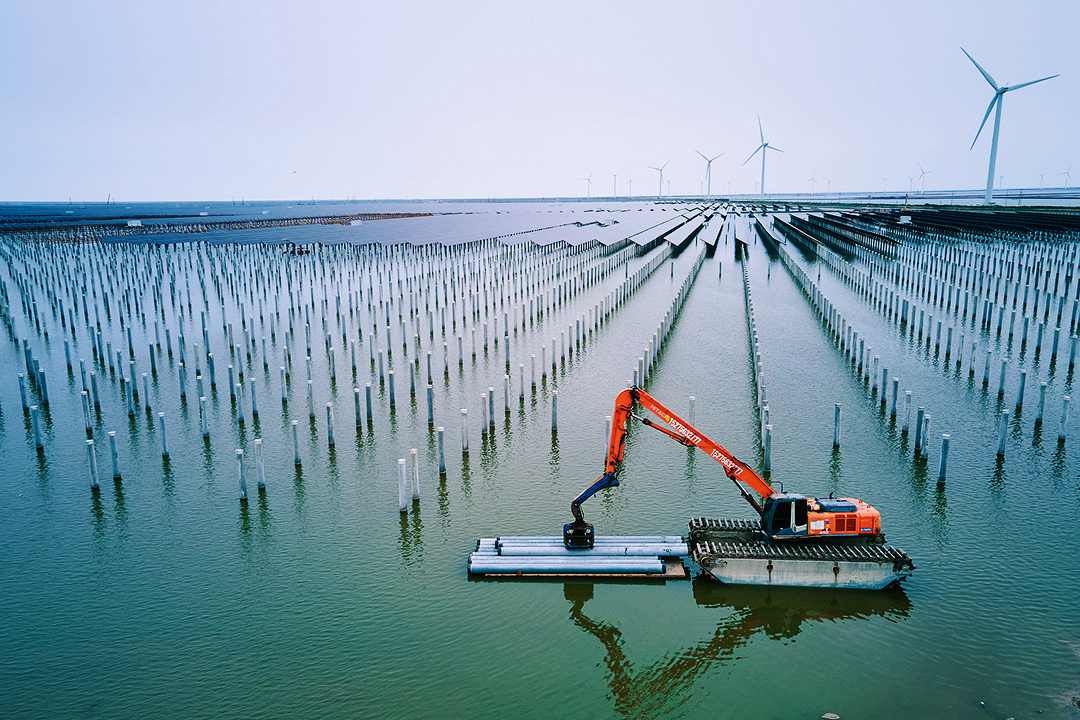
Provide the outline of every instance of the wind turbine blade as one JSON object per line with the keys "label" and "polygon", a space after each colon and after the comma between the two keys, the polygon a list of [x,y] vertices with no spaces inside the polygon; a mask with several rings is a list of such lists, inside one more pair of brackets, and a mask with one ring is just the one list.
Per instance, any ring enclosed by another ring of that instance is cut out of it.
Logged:
{"label": "wind turbine blade", "polygon": [[661,171],[666,168],[666,165],[669,164],[670,160],[669,161],[665,161],[665,163],[658,169]]}
{"label": "wind turbine blade", "polygon": [[1000,94],[995,94],[991,100],[988,106],[970,149],[973,148],[982,130],[996,103],[1000,100],[1001,96]]}
{"label": "wind turbine blade", "polygon": [[975,66],[986,80],[996,91],[1000,89],[997,83],[987,71],[961,46],[962,51]]}
{"label": "wind turbine blade", "polygon": [[1055,78],[1059,76],[1059,74],[1053,74],[1055,75],[1048,76],[1035,80],[1007,87],[1007,91],[1011,91],[1020,89],[1026,87],[1051,79]]}
{"label": "wind turbine blade", "polygon": [[758,146],[744,162],[743,165],[745,165],[760,151],[761,151],[764,146],[765,148],[764,144]]}
{"label": "wind turbine blade", "polygon": [[777,147],[772,145],[768,145],[766,149],[773,150],[780,152],[784,152],[783,150]]}
{"label": "wind turbine blade", "polygon": [[711,162],[723,155],[724,155],[724,153],[720,153],[710,158],[706,159],[710,162]]}
{"label": "wind turbine blade", "polygon": [[765,143],[762,123],[758,114],[757,118],[759,126],[759,131],[760,141],[763,146]]}
{"label": "wind turbine blade", "polygon": [[700,151],[696,151],[698,155],[704,159],[704,160],[709,161],[709,159],[705,154]]}

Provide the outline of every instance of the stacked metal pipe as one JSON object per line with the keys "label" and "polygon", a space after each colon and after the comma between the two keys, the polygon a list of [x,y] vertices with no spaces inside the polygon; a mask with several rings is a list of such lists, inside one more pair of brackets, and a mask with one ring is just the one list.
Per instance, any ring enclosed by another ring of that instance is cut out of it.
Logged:
{"label": "stacked metal pipe", "polygon": [[594,548],[570,550],[564,547],[560,536],[502,536],[480,539],[468,560],[468,573],[482,575],[505,574],[514,575],[549,574],[659,574],[665,570],[664,558],[678,558],[688,556],[688,546],[679,536],[609,536],[596,538]]}

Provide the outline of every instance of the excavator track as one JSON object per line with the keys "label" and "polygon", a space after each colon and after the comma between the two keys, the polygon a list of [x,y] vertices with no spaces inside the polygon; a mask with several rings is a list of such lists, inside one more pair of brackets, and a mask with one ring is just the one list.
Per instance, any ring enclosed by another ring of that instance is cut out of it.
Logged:
{"label": "excavator track", "polygon": [[879,589],[896,584],[912,572],[914,565],[909,555],[901,549],[887,544],[836,542],[777,542],[764,537],[758,529],[756,521],[725,518],[695,518],[689,521],[691,555],[705,573],[722,583],[739,584],[866,589]]}
{"label": "excavator track", "polygon": [[688,523],[691,541],[710,539],[722,540],[737,539],[753,540],[761,537],[760,524],[757,520],[737,518],[715,518],[700,517],[691,519]]}

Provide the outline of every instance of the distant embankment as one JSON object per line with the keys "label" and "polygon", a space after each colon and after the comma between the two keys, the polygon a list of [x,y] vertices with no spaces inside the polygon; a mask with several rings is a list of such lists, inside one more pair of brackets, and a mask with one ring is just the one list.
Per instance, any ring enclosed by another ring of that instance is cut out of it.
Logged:
{"label": "distant embankment", "polygon": [[216,231],[242,230],[312,225],[345,225],[355,221],[369,221],[429,216],[433,213],[419,212],[397,213],[360,213],[331,216],[312,216],[288,218],[267,218],[236,220],[214,220],[187,222],[175,222],[150,220],[149,224],[132,225],[127,218],[116,218],[110,221],[98,219],[92,223],[68,224],[58,227],[55,222],[11,223],[0,221],[0,235],[27,240],[80,242],[122,237],[135,237],[166,234],[195,234]]}

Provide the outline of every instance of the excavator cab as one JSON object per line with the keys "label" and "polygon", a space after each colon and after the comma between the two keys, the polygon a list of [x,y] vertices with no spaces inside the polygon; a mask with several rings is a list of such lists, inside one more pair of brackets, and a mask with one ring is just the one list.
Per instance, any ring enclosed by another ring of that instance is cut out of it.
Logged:
{"label": "excavator cab", "polygon": [[770,537],[778,540],[802,538],[808,536],[808,498],[802,495],[788,493],[774,495],[766,499],[762,509],[761,526],[764,533]]}

